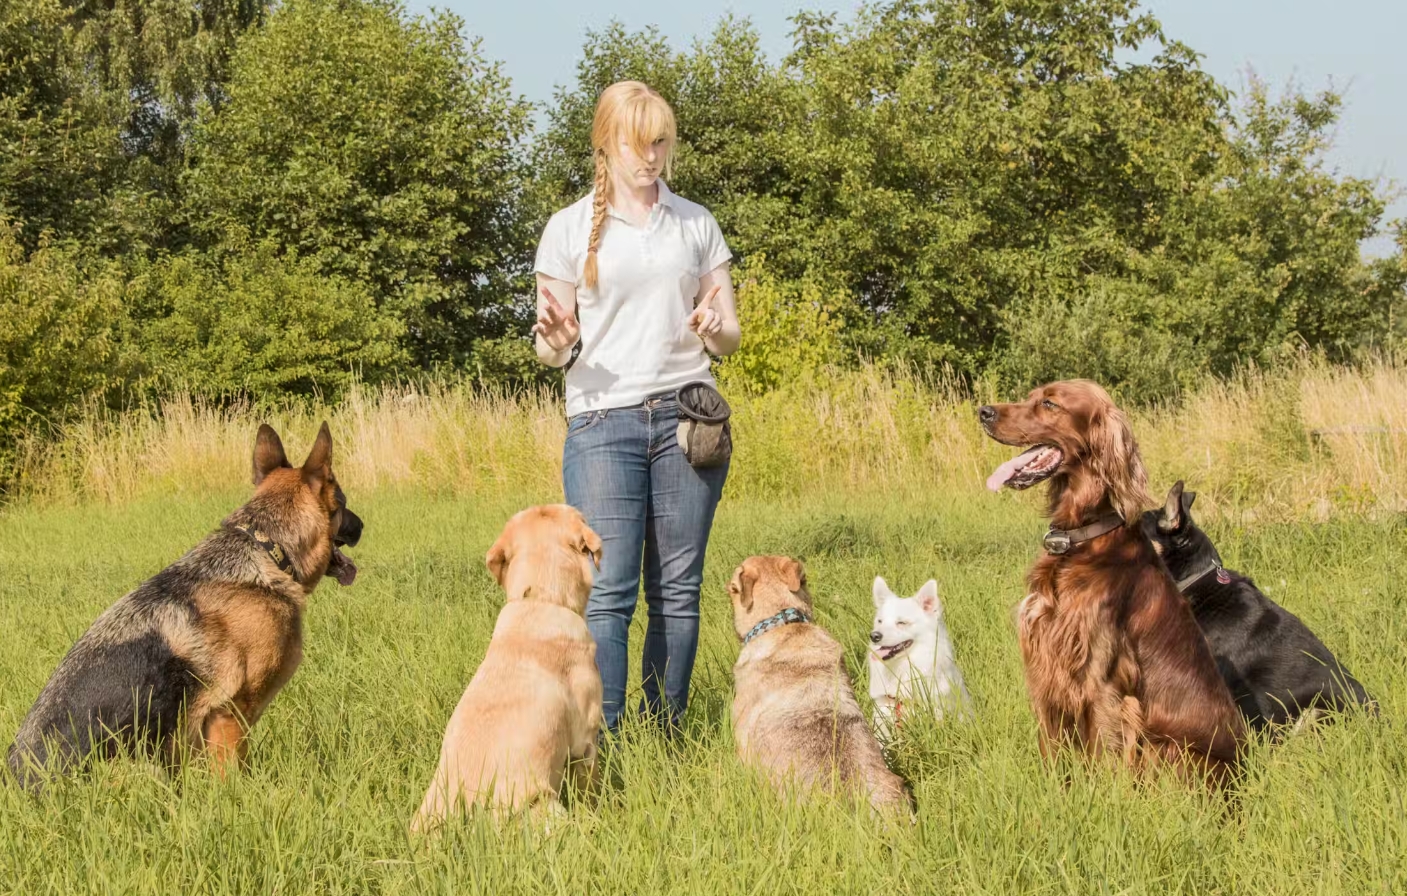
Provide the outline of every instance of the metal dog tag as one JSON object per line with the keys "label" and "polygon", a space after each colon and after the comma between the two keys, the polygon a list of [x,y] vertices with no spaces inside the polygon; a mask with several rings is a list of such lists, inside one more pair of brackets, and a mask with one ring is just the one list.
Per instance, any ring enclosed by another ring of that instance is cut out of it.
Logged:
{"label": "metal dog tag", "polygon": [[1066,532],[1052,529],[1046,533],[1043,539],[1043,544],[1048,553],[1062,555],[1068,552],[1071,547],[1071,539]]}

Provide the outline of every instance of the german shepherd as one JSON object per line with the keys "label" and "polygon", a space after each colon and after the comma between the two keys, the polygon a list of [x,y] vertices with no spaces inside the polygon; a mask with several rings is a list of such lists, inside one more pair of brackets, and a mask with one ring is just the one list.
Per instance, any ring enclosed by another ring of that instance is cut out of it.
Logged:
{"label": "german shepherd", "polygon": [[253,455],[254,496],[183,557],[123,597],[100,616],[61,661],[21,725],[8,754],[8,766],[23,788],[37,790],[49,773],[68,773],[91,755],[113,757],[123,750],[157,759],[173,770],[187,754],[208,754],[219,773],[246,756],[248,732],[297,668],[302,654],[302,617],[308,596],[326,574],[350,586],[357,568],[338,548],[358,544],[363,523],[349,508],[332,470],[332,438],[325,422],[302,468],[291,467],[277,433],[265,423],[259,428]]}

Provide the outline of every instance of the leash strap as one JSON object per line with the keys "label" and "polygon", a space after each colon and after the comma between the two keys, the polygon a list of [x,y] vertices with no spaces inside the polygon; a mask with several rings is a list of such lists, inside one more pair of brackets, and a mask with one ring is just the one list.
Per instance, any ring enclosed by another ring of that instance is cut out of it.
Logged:
{"label": "leash strap", "polygon": [[743,646],[755,638],[774,628],[794,623],[807,623],[811,621],[803,612],[794,608],[788,607],[780,612],[757,623],[747,634],[743,639]]}
{"label": "leash strap", "polygon": [[1186,577],[1175,582],[1180,592],[1184,592],[1190,587],[1200,581],[1212,572],[1216,572],[1218,584],[1229,584],[1231,580],[1229,575],[1223,567],[1219,557],[1212,559],[1209,565]]}
{"label": "leash strap", "polygon": [[249,524],[235,524],[230,528],[247,536],[266,552],[279,569],[291,577],[295,582],[299,582],[299,578],[287,553],[279,544],[268,536],[261,530]]}
{"label": "leash strap", "polygon": [[1063,555],[1076,545],[1107,533],[1123,524],[1123,517],[1116,512],[1108,514],[1091,524],[1073,530],[1062,530],[1051,527],[1043,539],[1044,548],[1050,554]]}

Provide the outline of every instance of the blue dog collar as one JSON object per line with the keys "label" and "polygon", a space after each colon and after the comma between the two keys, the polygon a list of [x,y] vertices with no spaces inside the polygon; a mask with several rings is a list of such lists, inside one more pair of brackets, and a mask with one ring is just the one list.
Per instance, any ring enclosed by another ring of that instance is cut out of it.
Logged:
{"label": "blue dog collar", "polygon": [[793,623],[809,623],[810,619],[800,610],[788,607],[780,612],[757,623],[747,634],[743,639],[744,646],[756,637],[774,628]]}

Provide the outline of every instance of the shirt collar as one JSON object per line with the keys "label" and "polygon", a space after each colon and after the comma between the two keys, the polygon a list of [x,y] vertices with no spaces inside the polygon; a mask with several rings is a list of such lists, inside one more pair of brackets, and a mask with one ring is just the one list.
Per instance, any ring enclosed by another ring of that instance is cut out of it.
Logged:
{"label": "shirt collar", "polygon": [[[657,178],[658,194],[655,207],[662,208],[674,208],[674,195],[662,178]],[[611,203],[607,203],[607,215],[625,220],[615,209]],[[590,195],[594,198],[595,190],[593,189]],[[656,213],[652,207],[651,212],[652,216]]]}

